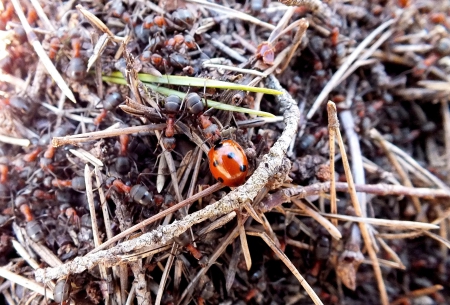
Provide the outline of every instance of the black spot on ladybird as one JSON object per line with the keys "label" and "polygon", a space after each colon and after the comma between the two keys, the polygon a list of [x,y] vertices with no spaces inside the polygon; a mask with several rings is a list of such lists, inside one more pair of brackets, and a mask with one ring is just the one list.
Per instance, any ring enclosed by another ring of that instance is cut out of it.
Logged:
{"label": "black spot on ladybird", "polygon": [[234,159],[235,158],[235,154],[233,152],[229,152],[227,155],[228,158],[230,159]]}
{"label": "black spot on ladybird", "polygon": [[220,149],[223,145],[222,143],[219,143],[214,146],[214,150],[216,150]]}
{"label": "black spot on ladybird", "polygon": [[219,164],[220,163],[216,160],[214,160],[213,165],[215,167],[217,167]]}
{"label": "black spot on ladybird", "polygon": [[245,172],[247,170],[247,166],[246,165],[242,165],[241,164],[240,169],[241,172]]}
{"label": "black spot on ladybird", "polygon": [[222,183],[225,181],[220,177],[218,177],[217,180]]}

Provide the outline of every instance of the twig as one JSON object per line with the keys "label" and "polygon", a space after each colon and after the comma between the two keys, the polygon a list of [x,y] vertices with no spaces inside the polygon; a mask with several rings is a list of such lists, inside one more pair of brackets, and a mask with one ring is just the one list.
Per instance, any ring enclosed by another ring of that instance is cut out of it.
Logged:
{"label": "twig", "polygon": [[278,1],[288,6],[303,6],[310,10],[314,13],[317,14],[321,14],[325,16],[325,17],[329,17],[332,13],[329,7],[325,5],[322,1],[318,0],[282,0]]}
{"label": "twig", "polygon": [[[444,135],[445,150],[446,164],[447,172],[450,172],[450,111],[448,101],[447,99],[443,99],[441,102],[441,110],[443,119]],[[447,183],[450,183],[450,175],[447,175]]]}
{"label": "twig", "polygon": [[[88,202],[90,214],[92,225],[92,229],[94,242],[94,246],[97,247],[101,244],[100,236],[98,227],[97,218],[95,207],[93,190],[91,173],[88,163],[85,166],[84,174],[86,189],[86,194]],[[103,280],[107,280],[107,275],[105,267],[100,265],[100,271]]]}
{"label": "twig", "polygon": [[[259,166],[245,184],[237,188],[213,204],[207,206],[203,209],[188,215],[182,219],[165,226],[161,226],[150,232],[133,239],[124,242],[110,249],[97,252],[98,248],[83,257],[78,257],[60,267],[37,270],[35,274],[38,281],[45,281],[73,273],[78,273],[102,263],[108,266],[115,265],[121,262],[119,255],[128,253],[139,249],[143,247],[163,245],[167,244],[173,237],[178,236],[192,226],[203,221],[226,214],[237,209],[246,202],[251,202],[259,192],[268,182],[270,177],[277,177],[280,172],[285,172],[284,166],[286,166],[283,160],[289,144],[296,133],[299,119],[299,112],[296,103],[280,85],[275,78],[271,77],[268,82],[268,87],[280,90],[285,93],[276,97],[277,102],[284,110],[284,120],[286,127],[277,142],[273,145],[268,154],[263,157]],[[202,196],[194,196],[176,205],[149,219],[153,221],[173,212],[185,205],[195,201]],[[101,247],[105,247],[137,229],[127,230],[118,238],[104,243]],[[216,190],[220,189],[223,185],[217,184],[211,189]]]}
{"label": "twig", "polygon": [[158,290],[155,301],[155,305],[160,305],[163,295],[166,282],[175,257],[176,251],[177,253],[178,245],[174,242],[170,255],[169,255],[162,275],[161,278]]}
{"label": "twig", "polygon": [[331,223],[326,219],[319,213],[313,210],[305,204],[300,200],[296,199],[292,199],[292,202],[305,212],[305,214],[311,217],[319,223],[329,232],[332,237],[338,240],[342,238],[342,234],[340,232],[333,223]]}
{"label": "twig", "polygon": [[241,62],[242,63],[247,62],[247,58],[241,55],[231,48],[227,46],[222,42],[219,40],[215,38],[210,38],[210,40],[211,44],[222,52],[226,54],[237,61]]}
{"label": "twig", "polygon": [[[377,184],[373,185],[355,185],[356,192],[362,192],[384,196],[388,196],[392,195],[399,196],[405,195],[410,196],[415,196],[426,199],[446,198],[450,198],[450,191],[441,189],[421,188],[416,188],[406,187],[399,185]],[[280,190],[272,194],[270,194],[260,203],[259,210],[264,213],[285,202],[290,202],[292,197],[297,198],[305,198],[312,195],[319,195],[323,193],[331,192],[330,182],[323,183],[319,183],[306,186],[299,186]],[[336,182],[336,190],[340,192],[348,192],[348,183]],[[447,212],[450,213],[450,208]]]}
{"label": "twig", "polygon": [[241,68],[232,66],[216,64],[207,63],[203,63],[202,66],[205,68],[211,68],[220,69],[242,73],[259,76],[264,77],[265,75],[264,73],[256,70],[246,69]]}
{"label": "twig", "polygon": [[47,30],[51,31],[52,32],[56,32],[56,30],[53,25],[50,21],[42,8],[40,4],[37,0],[30,0],[31,3],[36,11],[37,14],[43,23]]}
{"label": "twig", "polygon": [[111,130],[111,129],[100,131],[69,136],[61,137],[54,137],[52,140],[52,146],[57,147],[68,144],[75,145],[78,143],[82,143],[95,140],[109,137],[113,137],[128,134],[140,133],[138,132],[144,133],[153,131],[158,130],[163,130],[167,124],[151,124],[149,125],[145,125],[132,127],[120,128]]}
{"label": "twig", "polygon": [[26,250],[20,243],[13,239],[14,240],[11,240],[13,246],[17,252],[33,269],[37,269],[39,268],[39,264],[32,258]]}
{"label": "twig", "polygon": [[75,97],[70,89],[60,74],[55,67],[40,43],[36,35],[32,30],[31,26],[30,26],[18,0],[11,0],[16,12],[27,35],[28,41],[33,47],[42,62],[44,66],[55,82],[62,91],[72,102],[76,103]]}
{"label": "twig", "polygon": [[200,4],[205,7],[218,11],[223,14],[223,13],[227,14],[231,17],[239,19],[250,22],[255,24],[266,28],[272,30],[276,27],[275,26],[265,22],[263,22],[259,19],[252,16],[233,9],[217,4],[209,2],[202,0],[188,0],[186,1]]}
{"label": "twig", "polygon": [[339,81],[345,72],[356,59],[359,55],[374,38],[380,33],[395,22],[394,20],[388,20],[382,24],[363,40],[353,52],[335,73],[319,95],[314,102],[313,105],[307,114],[307,119],[311,119],[333,88],[335,88],[339,84],[338,80]]}
{"label": "twig", "polygon": [[[388,159],[399,175],[404,185],[408,187],[413,187],[413,185],[407,174],[394,155],[389,149],[387,144],[386,143],[386,142],[382,137],[376,130],[371,130],[373,131],[372,136],[374,139],[378,141],[385,152],[386,155]],[[417,213],[418,215],[421,211],[421,204],[418,198],[414,196],[410,198],[412,199],[412,200]]]}
{"label": "twig", "polygon": [[0,142],[7,143],[7,144],[16,145],[20,146],[27,147],[31,144],[30,140],[26,139],[20,139],[7,136],[3,135],[0,135]]}
{"label": "twig", "polygon": [[[364,242],[368,253],[372,261],[374,270],[375,276],[377,280],[379,290],[381,297],[381,303],[384,305],[388,305],[389,302],[384,282],[382,276],[381,271],[370,235],[368,227],[365,223],[360,223],[359,225]],[[363,216],[361,206],[358,200],[357,194],[354,185],[352,174],[349,165],[346,153],[344,144],[341,136],[339,128],[336,128],[336,133],[338,141],[345,173],[348,183],[349,187],[349,191],[354,210],[356,215],[360,217]],[[332,106],[334,113],[336,110],[334,103],[328,102],[329,107],[327,108],[330,110],[330,105]]]}
{"label": "twig", "polygon": [[[189,300],[189,296],[193,293],[194,289],[198,284],[199,280],[204,276],[209,269],[223,253],[228,245],[236,239],[239,233],[239,228],[236,226],[218,245],[209,259],[206,267],[200,269],[200,270],[190,282],[188,286],[182,294],[179,299],[178,304],[187,304]],[[182,299],[186,299],[184,303],[180,303],[184,300]],[[246,219],[242,221],[245,222]]]}
{"label": "twig", "polygon": [[14,273],[3,267],[0,267],[0,276],[28,289],[29,289],[47,297],[51,299],[53,299],[53,292],[43,287],[42,285],[35,282],[27,278],[21,276],[15,273]]}
{"label": "twig", "polygon": [[219,190],[225,186],[220,183],[214,185],[175,205],[161,212],[156,215],[151,217],[144,221],[126,230],[115,236],[98,247],[92,250],[90,253],[94,253],[100,250],[104,249],[115,242],[116,242],[130,234],[172,213],[183,207],[196,201],[206,195]]}
{"label": "twig", "polygon": [[315,292],[308,283],[302,276],[295,267],[286,255],[279,249],[271,238],[264,232],[247,232],[247,234],[253,236],[257,236],[263,239],[267,244],[283,262],[289,269],[298,280],[302,286],[306,291],[311,298],[314,304],[323,304]]}
{"label": "twig", "polygon": [[440,227],[434,224],[412,221],[392,220],[386,219],[382,219],[363,217],[359,217],[346,215],[332,214],[321,213],[322,216],[329,218],[333,218],[344,221],[351,221],[376,225],[390,227],[397,229],[424,229],[426,230],[437,229]]}
{"label": "twig", "polygon": [[448,239],[443,238],[440,236],[431,232],[427,231],[423,231],[424,234],[427,235],[432,238],[446,246],[446,247],[450,249],[450,241],[446,240]]}
{"label": "twig", "polygon": [[[421,166],[419,163],[409,156],[409,155],[399,148],[391,143],[385,140],[385,143],[389,149],[390,150],[399,156],[412,166],[413,168],[421,173],[437,186],[442,189],[450,192],[450,188],[444,183],[439,179]],[[373,137],[378,132],[374,129],[370,130],[370,135]]]}
{"label": "twig", "polygon": [[[340,112],[340,120],[347,139],[349,149],[349,153],[351,157],[352,163],[352,171],[355,184],[365,184],[365,174],[363,165],[361,149],[358,136],[355,131],[355,126],[353,117],[350,110],[344,110]],[[354,97],[356,93],[356,88],[358,81],[358,77],[353,77],[349,82],[347,93],[346,102],[349,103]],[[367,215],[366,203],[366,197],[365,193],[357,193],[358,199],[361,207],[362,215],[365,216]]]}

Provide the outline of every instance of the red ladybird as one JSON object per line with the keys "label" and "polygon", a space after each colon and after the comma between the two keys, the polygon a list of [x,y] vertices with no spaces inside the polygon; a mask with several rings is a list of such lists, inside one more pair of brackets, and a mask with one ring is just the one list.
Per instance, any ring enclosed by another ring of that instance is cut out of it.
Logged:
{"label": "red ladybird", "polygon": [[233,140],[224,140],[210,149],[208,154],[210,170],[215,179],[227,186],[234,187],[238,186],[244,183],[248,169],[248,160],[241,146]]}

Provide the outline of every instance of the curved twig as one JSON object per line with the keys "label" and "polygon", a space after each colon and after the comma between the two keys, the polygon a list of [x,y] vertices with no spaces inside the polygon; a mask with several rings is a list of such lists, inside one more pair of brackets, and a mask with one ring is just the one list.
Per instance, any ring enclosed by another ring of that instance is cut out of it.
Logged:
{"label": "curved twig", "polygon": [[277,174],[283,164],[283,159],[290,143],[296,133],[300,115],[296,102],[292,98],[281,86],[276,78],[272,76],[267,81],[268,87],[283,91],[282,95],[276,97],[277,102],[284,111],[284,121],[286,126],[282,134],[278,140],[263,158],[259,166],[245,184],[237,188],[217,202],[206,207],[166,226],[161,226],[156,229],[137,238],[121,243],[110,249],[88,254],[83,257],[77,257],[74,260],[56,268],[47,268],[37,270],[35,274],[37,281],[44,282],[52,279],[59,278],[74,273],[79,273],[92,268],[100,263],[106,266],[112,266],[121,263],[120,255],[132,252],[145,247],[153,247],[165,245],[173,238],[179,235],[194,225],[202,222],[208,219],[226,214],[253,200],[258,193],[269,181],[269,179]]}

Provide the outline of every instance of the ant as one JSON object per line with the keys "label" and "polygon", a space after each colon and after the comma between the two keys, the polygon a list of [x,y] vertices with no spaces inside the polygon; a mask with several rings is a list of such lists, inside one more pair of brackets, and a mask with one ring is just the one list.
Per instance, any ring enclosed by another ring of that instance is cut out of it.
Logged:
{"label": "ant", "polygon": [[120,142],[120,155],[116,158],[115,168],[118,173],[122,175],[126,174],[130,171],[131,167],[131,165],[127,155],[129,140],[129,135],[125,134],[122,135],[121,134],[119,138]]}
{"label": "ant", "polygon": [[51,144],[49,144],[45,152],[44,153],[43,157],[40,158],[40,167],[44,170],[54,171],[54,167],[52,163],[53,162],[53,158],[56,152],[56,148]]}
{"label": "ant", "polygon": [[32,221],[34,220],[34,216],[28,203],[28,201],[29,201],[27,197],[23,195],[18,195],[20,196],[17,196],[14,202],[15,205],[24,216],[27,223]]}
{"label": "ant", "polygon": [[67,180],[53,179],[51,183],[55,187],[70,187],[75,190],[80,191],[84,191],[86,188],[85,182],[85,178],[80,176],[76,176],[70,180]]}
{"label": "ant", "polygon": [[65,215],[73,225],[76,225],[79,229],[80,227],[80,218],[77,213],[75,209],[70,206],[70,204],[66,203],[65,203],[60,206],[60,210],[61,214],[59,215]]}
{"label": "ant", "polygon": [[48,55],[51,60],[55,60],[58,52],[61,46],[61,42],[60,42],[59,38],[55,37],[50,40],[49,51],[49,55]]}
{"label": "ant", "polygon": [[166,121],[167,127],[166,125],[165,136],[162,140],[163,145],[166,150],[171,151],[175,148],[176,142],[174,137],[175,131],[175,115],[180,111],[182,100],[181,102],[181,98],[176,95],[170,95],[165,98],[165,102],[164,111],[167,117]]}
{"label": "ant", "polygon": [[113,93],[108,94],[103,101],[103,109],[100,114],[96,117],[94,119],[94,125],[100,125],[102,121],[106,118],[108,111],[112,111],[116,109],[116,107],[123,103],[123,99],[121,94],[117,92],[113,92]]}
{"label": "ant", "polygon": [[67,76],[73,80],[78,81],[80,81],[84,79],[86,74],[86,69],[84,61],[81,57],[80,50],[81,52],[81,39],[78,37],[74,38],[73,37],[71,43],[72,45],[72,58],[69,63],[66,73]]}
{"label": "ant", "polygon": [[185,231],[177,237],[174,237],[174,240],[180,245],[188,250],[192,255],[194,257],[198,260],[200,260],[201,259],[203,255],[202,254],[196,247],[192,245],[189,234]]}
{"label": "ant", "polygon": [[217,142],[221,137],[219,129],[217,125],[211,122],[210,118],[204,115],[204,111],[205,107],[200,97],[197,93],[189,93],[186,97],[186,106],[189,112],[194,115],[197,116],[201,127],[207,139],[212,143]]}

